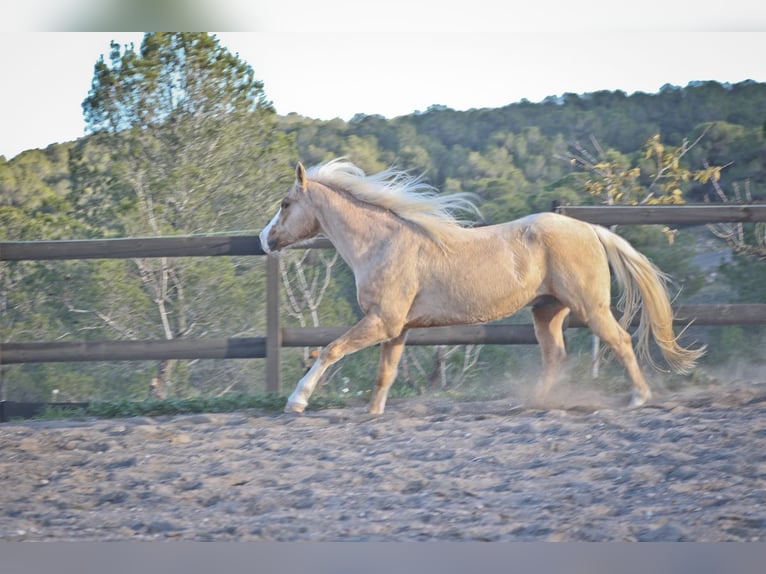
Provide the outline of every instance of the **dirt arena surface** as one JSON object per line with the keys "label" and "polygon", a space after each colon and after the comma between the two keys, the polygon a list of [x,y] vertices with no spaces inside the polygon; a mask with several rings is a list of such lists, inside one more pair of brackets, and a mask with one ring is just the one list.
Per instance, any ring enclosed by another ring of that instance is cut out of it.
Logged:
{"label": "dirt arena surface", "polygon": [[659,393],[648,407],[628,411],[613,397],[574,395],[546,410],[525,407],[514,401],[457,402],[446,399],[392,399],[384,416],[370,417],[362,405],[295,416],[246,412],[149,418],[11,422],[0,426],[0,540],[110,541],[114,540],[323,541],[766,541],[766,384],[740,383],[674,393]]}

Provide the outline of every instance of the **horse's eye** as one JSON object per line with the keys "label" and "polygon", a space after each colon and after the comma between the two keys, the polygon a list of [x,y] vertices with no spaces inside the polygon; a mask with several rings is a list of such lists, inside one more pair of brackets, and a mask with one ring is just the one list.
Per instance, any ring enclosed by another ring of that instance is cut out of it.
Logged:
{"label": "horse's eye", "polygon": [[286,210],[289,207],[290,203],[288,200],[283,200],[281,203],[281,208],[282,210]]}

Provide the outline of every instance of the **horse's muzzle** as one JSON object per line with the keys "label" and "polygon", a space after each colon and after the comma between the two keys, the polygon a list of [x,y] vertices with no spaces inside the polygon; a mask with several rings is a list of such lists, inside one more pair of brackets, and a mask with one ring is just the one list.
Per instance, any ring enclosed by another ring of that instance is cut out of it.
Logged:
{"label": "horse's muzzle", "polygon": [[271,235],[270,231],[271,225],[269,225],[260,232],[259,237],[261,247],[263,251],[267,254],[277,250],[277,242]]}

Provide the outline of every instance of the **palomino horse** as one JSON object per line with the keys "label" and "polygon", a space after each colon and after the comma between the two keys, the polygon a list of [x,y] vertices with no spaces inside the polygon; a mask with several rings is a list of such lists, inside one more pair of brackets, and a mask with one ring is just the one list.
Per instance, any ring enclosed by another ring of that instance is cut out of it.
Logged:
{"label": "palomino horse", "polygon": [[[665,275],[623,239],[604,228],[553,213],[540,213],[502,224],[476,228],[463,227],[453,214],[455,210],[473,207],[463,194],[439,195],[417,177],[391,170],[370,176],[342,157],[307,170],[299,163],[296,169],[296,181],[282,201],[281,208],[259,235],[264,251],[273,252],[323,233],[330,240],[355,274],[358,302],[365,317],[325,348],[288,399],[285,412],[302,412],[323,373],[344,356],[377,343],[382,343],[377,380],[368,411],[383,414],[388,391],[395,378],[409,328],[484,322],[499,319],[531,304],[536,336],[542,349],[543,368],[538,396],[544,397],[554,382],[566,354],[563,333],[564,322],[571,310],[616,353],[633,385],[631,406],[642,406],[652,395],[637,362],[627,326],[640,307],[637,348],[646,358],[651,333],[668,364],[680,373],[692,367],[703,351],[679,347],[672,328],[672,311],[665,287]],[[610,309],[610,265],[622,289],[623,317],[618,323]]]}

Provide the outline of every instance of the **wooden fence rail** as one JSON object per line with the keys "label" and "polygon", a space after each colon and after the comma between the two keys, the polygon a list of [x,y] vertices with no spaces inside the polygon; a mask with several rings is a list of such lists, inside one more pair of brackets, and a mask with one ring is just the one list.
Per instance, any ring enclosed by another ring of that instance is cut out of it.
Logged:
{"label": "wooden fence rail", "polygon": [[555,209],[559,213],[588,222],[607,226],[618,225],[658,224],[669,225],[699,225],[711,223],[766,222],[766,204],[683,204],[681,205],[653,205],[571,206],[561,205]]}
{"label": "wooden fence rail", "polygon": [[[6,343],[2,345],[2,364],[12,364],[35,362],[69,362],[182,359],[226,359],[267,358],[267,337],[249,337],[245,338],[191,339],[128,341],[57,342]],[[407,341],[407,345],[504,344],[536,344],[533,326],[526,324],[477,324],[411,329]],[[675,324],[685,326],[691,321],[697,326],[714,326],[737,324],[766,324],[766,304],[729,304],[725,305],[682,305],[674,307]],[[346,331],[346,326],[310,328],[281,328],[281,347],[325,346]],[[572,316],[567,328],[585,327],[582,322]]]}
{"label": "wooden fence rail", "polygon": [[146,258],[155,257],[231,256],[242,255],[264,255],[258,236],[184,236],[177,237],[119,238],[111,239],[4,242],[0,242],[0,261],[45,260]]}
{"label": "wooden fence rail", "polygon": [[[278,257],[273,255],[267,258],[267,332],[265,337],[192,340],[188,339],[132,341],[40,342],[0,344],[0,365],[39,362],[103,361],[141,360],[267,358],[267,391],[280,392],[280,347],[324,346],[345,331],[348,327],[282,328],[279,315],[280,278]],[[22,242],[0,242],[0,261],[216,256],[264,256],[258,236],[242,236],[201,236]],[[750,205],[611,206],[560,206],[556,211],[576,218],[603,225],[652,224],[692,225],[727,222],[766,222],[766,205]],[[532,325],[481,324],[411,330],[407,344],[416,345],[489,344],[536,344]],[[766,324],[766,304],[726,305],[683,305],[675,308],[677,323],[701,325]],[[299,246],[305,248],[327,248],[332,246],[326,239],[318,239]],[[583,327],[580,322],[572,318],[569,327]]]}
{"label": "wooden fence rail", "polygon": [[[0,242],[0,261],[125,258],[264,255],[258,236],[201,236],[126,238],[82,240]],[[699,225],[709,223],[754,222],[766,222],[766,204],[736,205],[719,205],[715,204],[693,205],[678,205],[624,206],[558,206],[556,211],[565,215],[600,225],[626,225],[646,224]],[[301,247],[322,248],[332,247],[326,238],[305,242]]]}

